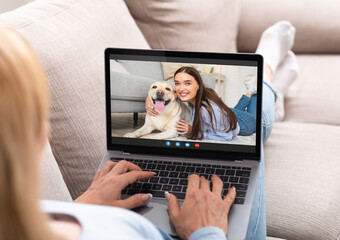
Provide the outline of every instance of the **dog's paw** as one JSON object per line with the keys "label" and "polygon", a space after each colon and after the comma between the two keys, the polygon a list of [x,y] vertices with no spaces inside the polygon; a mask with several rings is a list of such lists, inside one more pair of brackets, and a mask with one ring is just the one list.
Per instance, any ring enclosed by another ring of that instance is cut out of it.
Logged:
{"label": "dog's paw", "polygon": [[122,136],[124,137],[131,138],[135,138],[136,136],[136,134],[132,133],[126,133],[126,134]]}
{"label": "dog's paw", "polygon": [[142,136],[139,138],[147,139],[152,138],[152,135],[150,134]]}

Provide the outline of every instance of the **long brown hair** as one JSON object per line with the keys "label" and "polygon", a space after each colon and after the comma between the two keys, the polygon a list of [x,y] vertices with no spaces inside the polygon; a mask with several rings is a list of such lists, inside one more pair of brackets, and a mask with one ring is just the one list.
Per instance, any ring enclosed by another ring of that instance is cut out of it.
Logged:
{"label": "long brown hair", "polygon": [[48,116],[49,102],[49,91],[46,77],[43,69],[37,57],[32,48],[24,38],[18,32],[13,29],[4,27],[0,27],[0,114],[1,118],[0,123],[0,239],[33,240],[37,240],[52,239],[52,234],[48,226],[48,219],[46,215],[40,211],[38,199],[40,195],[39,188],[39,177],[38,144],[43,139],[45,126]]}
{"label": "long brown hair", "polygon": [[185,73],[191,75],[197,82],[200,88],[197,90],[195,102],[195,113],[193,122],[192,126],[192,130],[188,137],[190,139],[198,139],[200,140],[204,138],[204,135],[202,130],[201,125],[203,121],[200,112],[202,107],[206,108],[209,114],[210,118],[211,125],[214,132],[215,132],[214,123],[218,122],[217,121],[215,114],[210,101],[216,104],[222,111],[226,113],[229,120],[227,123],[225,118],[221,119],[222,123],[229,124],[229,128],[225,131],[228,132],[234,130],[237,126],[237,120],[236,116],[232,110],[226,105],[223,102],[214,90],[210,88],[204,87],[203,81],[199,72],[194,68],[190,66],[185,66],[180,68],[175,72],[174,76],[179,73]]}

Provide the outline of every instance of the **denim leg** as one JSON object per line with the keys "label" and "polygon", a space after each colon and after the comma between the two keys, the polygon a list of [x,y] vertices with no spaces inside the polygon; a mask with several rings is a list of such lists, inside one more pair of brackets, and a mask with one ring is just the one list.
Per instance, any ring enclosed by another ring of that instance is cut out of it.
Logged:
{"label": "denim leg", "polygon": [[256,120],[257,108],[257,94],[254,94],[250,99],[250,101],[248,105],[247,112],[248,112],[253,115]]}
{"label": "denim leg", "polygon": [[263,91],[262,118],[262,131],[263,143],[267,142],[266,141],[269,137],[271,133],[275,120],[275,107],[276,95],[270,82],[268,81],[264,81],[263,87]]}
{"label": "denim leg", "polygon": [[[266,238],[266,212],[265,208],[264,187],[264,159],[262,154],[261,159],[259,173],[257,180],[257,184],[256,188],[253,202],[251,212],[246,239],[249,240],[265,240]],[[263,154],[263,146],[261,146],[262,152]]]}
{"label": "denim leg", "polygon": [[237,118],[238,123],[240,128],[240,131],[238,135],[244,136],[248,136],[256,132],[256,118],[251,114],[246,111],[242,111],[235,108],[231,108],[231,109],[235,114]]}
{"label": "denim leg", "polygon": [[242,95],[242,96],[234,108],[230,108],[235,114],[238,120],[238,123],[240,127],[240,130],[239,135],[244,136],[248,136],[256,132],[256,115],[257,93],[250,98],[246,95]]}
{"label": "denim leg", "polygon": [[246,96],[247,95],[242,95],[242,96],[234,108],[239,110],[241,111],[245,111],[249,104],[251,100],[252,99]]}
{"label": "denim leg", "polygon": [[257,98],[257,94],[254,94],[250,99],[247,95],[242,95],[242,96],[235,107],[234,108],[239,110],[242,111],[246,111],[247,109],[247,112],[253,115],[256,120],[256,114]]}
{"label": "denim leg", "polygon": [[[257,184],[253,203],[251,213],[246,240],[255,240],[259,239],[261,240],[266,238],[266,213],[265,209],[264,186],[264,160],[263,145],[262,143],[261,148],[262,155],[261,158],[259,174],[257,180]],[[262,139],[263,143],[267,140],[271,133],[274,124],[275,118],[275,107],[276,95],[271,84],[267,81],[265,81],[263,87],[263,93],[262,116]]]}

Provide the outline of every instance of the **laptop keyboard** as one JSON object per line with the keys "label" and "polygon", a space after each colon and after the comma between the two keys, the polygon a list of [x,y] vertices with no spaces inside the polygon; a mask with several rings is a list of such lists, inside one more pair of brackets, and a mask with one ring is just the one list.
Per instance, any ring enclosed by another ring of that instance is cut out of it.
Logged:
{"label": "laptop keyboard", "polygon": [[[154,197],[161,198],[165,198],[164,192],[167,191],[177,196],[178,199],[184,199],[188,181],[188,176],[195,173],[200,176],[203,176],[210,181],[211,180],[211,176],[215,174],[221,178],[223,185],[222,197],[224,197],[232,186],[235,186],[237,195],[234,204],[244,204],[246,194],[251,170],[251,168],[247,167],[224,166],[207,164],[175,162],[168,161],[146,160],[127,158],[124,159],[137,165],[143,170],[155,172],[155,176],[147,180],[139,180],[136,182],[127,186],[126,188],[122,190],[122,194],[131,195],[138,193],[151,193]],[[115,161],[117,162],[123,158],[111,158],[111,161]]]}

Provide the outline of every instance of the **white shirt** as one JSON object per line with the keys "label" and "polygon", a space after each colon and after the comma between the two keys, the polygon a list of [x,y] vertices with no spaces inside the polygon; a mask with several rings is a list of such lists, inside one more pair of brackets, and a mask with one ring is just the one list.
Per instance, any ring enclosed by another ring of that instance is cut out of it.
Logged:
{"label": "white shirt", "polygon": [[[162,230],[156,227],[148,220],[142,216],[132,211],[116,207],[101,206],[97,205],[82,204],[70,202],[66,202],[46,200],[40,202],[42,210],[47,213],[64,214],[69,215],[77,219],[81,226],[81,234],[78,240],[104,240],[109,239],[130,240],[135,240],[139,239],[144,240],[160,239],[171,240],[172,238]],[[189,240],[213,239],[227,239],[223,231],[217,227],[209,226],[196,231],[190,236]]]}

